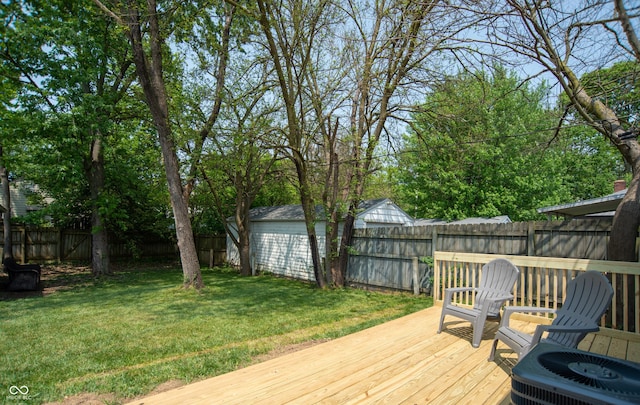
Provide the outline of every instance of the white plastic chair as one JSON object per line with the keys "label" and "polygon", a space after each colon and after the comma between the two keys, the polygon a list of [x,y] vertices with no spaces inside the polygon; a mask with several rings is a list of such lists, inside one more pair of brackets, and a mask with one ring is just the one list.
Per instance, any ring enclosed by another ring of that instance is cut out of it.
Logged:
{"label": "white plastic chair", "polygon": [[[499,318],[501,308],[505,301],[513,298],[512,291],[518,277],[519,269],[507,259],[498,258],[491,261],[483,266],[479,285],[477,288],[469,287],[451,288],[445,289],[445,293],[438,333],[442,332],[445,316],[450,315],[472,322],[473,331],[472,346],[475,348],[479,347],[486,318]],[[452,302],[453,294],[467,291],[475,293],[473,308],[459,306]]]}
{"label": "white plastic chair", "polygon": [[[493,343],[491,352],[488,360],[493,361],[498,341],[502,341],[518,354],[519,360],[523,357],[537,344],[541,341],[552,343],[575,349],[588,332],[595,332],[599,330],[598,322],[610,305],[613,294],[613,289],[607,279],[602,273],[595,271],[586,271],[567,283],[567,289],[564,303],[559,310],[529,306],[519,307],[507,307]],[[510,327],[509,322],[511,315],[516,312],[531,313],[556,313],[556,317],[550,325],[538,325],[533,335],[526,334]],[[546,338],[542,339],[544,332],[547,332]]]}

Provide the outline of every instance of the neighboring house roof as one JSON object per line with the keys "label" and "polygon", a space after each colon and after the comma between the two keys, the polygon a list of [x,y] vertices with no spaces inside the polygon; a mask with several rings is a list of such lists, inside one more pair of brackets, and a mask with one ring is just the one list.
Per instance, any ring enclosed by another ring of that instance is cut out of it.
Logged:
{"label": "neighboring house roof", "polygon": [[[301,205],[284,205],[286,206],[263,207],[252,208],[249,213],[251,221],[304,221],[304,213]],[[390,199],[384,198],[364,201],[359,205],[359,217],[366,213],[386,204],[394,205],[394,208],[412,221],[411,217],[394,204]],[[324,210],[322,206],[316,206],[316,216],[321,219],[324,214]],[[232,216],[227,221],[233,221]]]}
{"label": "neighboring house roof", "polygon": [[444,220],[440,219],[416,219],[414,223],[415,226],[434,225],[444,225],[448,223]]}
{"label": "neighboring house roof", "polygon": [[383,198],[379,199],[375,199],[362,202],[359,206],[360,211],[357,215],[360,221],[360,225],[356,224],[356,228],[367,227],[371,226],[375,227],[396,226],[400,224],[403,226],[413,226],[415,219],[408,214],[388,198]]}
{"label": "neighboring house roof", "polygon": [[501,215],[503,216],[498,216],[490,218],[479,217],[469,218],[451,222],[450,224],[473,224],[496,223],[502,224],[507,223],[511,223],[509,216],[505,215]]}
{"label": "neighboring house roof", "polygon": [[610,215],[614,212],[627,191],[627,188],[602,197],[571,203],[540,208],[536,210],[538,213],[550,215],[558,215],[575,217],[580,216]]}
{"label": "neighboring house roof", "polygon": [[496,223],[500,224],[505,223],[511,223],[509,216],[505,215],[490,218],[478,217],[473,217],[455,221],[449,222],[439,219],[422,219],[416,220],[414,225],[418,226],[423,225],[442,225],[465,224],[475,224]]}

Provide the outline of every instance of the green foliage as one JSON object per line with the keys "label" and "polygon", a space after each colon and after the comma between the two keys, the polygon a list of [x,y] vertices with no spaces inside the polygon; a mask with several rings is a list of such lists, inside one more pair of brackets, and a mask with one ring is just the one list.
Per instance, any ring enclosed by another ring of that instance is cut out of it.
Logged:
{"label": "green foliage", "polygon": [[434,262],[434,258],[431,256],[425,256],[419,258],[420,262],[427,264],[428,267],[433,267]]}
{"label": "green foliage", "polygon": [[253,204],[254,207],[287,205],[294,204],[299,204],[300,200],[297,189],[294,185],[292,178],[294,176],[290,161],[279,161],[274,163],[274,168],[267,174],[263,185],[257,194]]}
{"label": "green foliage", "polygon": [[266,276],[245,278],[228,269],[205,270],[202,274],[207,288],[198,293],[178,287],[182,276],[179,269],[160,265],[143,268],[139,265],[112,276],[95,280],[88,274],[65,275],[62,271],[54,282],[70,288],[44,297],[0,302],[0,340],[6,342],[0,367],[0,386],[27,385],[35,403],[57,401],[66,396],[87,392],[98,393],[114,393],[119,401],[147,393],[163,382],[177,379],[186,383],[228,372],[249,364],[254,357],[283,346],[315,339],[339,337],[430,306],[432,300],[405,294],[387,294],[348,289],[322,290],[305,283]]}
{"label": "green foliage", "polygon": [[[34,223],[52,222],[56,226],[88,226],[92,210],[96,207],[108,229],[123,238],[129,233],[167,233],[170,222],[166,187],[154,131],[150,128],[145,106],[140,102],[133,78],[134,74],[128,43],[118,28],[91,3],[71,3],[64,0],[38,3],[22,2],[10,18],[13,22],[6,29],[3,45],[3,67],[21,77],[22,83],[13,102],[11,134],[14,141],[7,151],[11,159],[10,168],[14,176],[34,184],[51,203],[43,210],[22,220]],[[97,198],[92,199],[88,181],[91,145],[97,140],[101,142],[104,159],[105,187]]]}
{"label": "green foliage", "polygon": [[565,181],[564,186],[572,197],[559,203],[564,203],[600,197],[613,192],[613,184],[616,179],[625,179],[629,183],[631,175],[618,151],[601,135],[588,126],[577,125],[564,128],[554,143],[554,152],[563,165]]}
{"label": "green foliage", "polygon": [[[554,137],[558,113],[545,107],[546,94],[544,85],[533,88],[499,66],[488,72],[463,73],[448,78],[433,89],[422,106],[423,112],[414,115],[413,130],[405,137],[405,146],[399,159],[399,188],[404,206],[413,207],[418,217],[452,220],[470,217],[490,217],[507,214],[512,220],[528,220],[540,218],[536,211],[540,207],[573,201],[577,194],[586,185],[592,186],[592,192],[601,195],[608,193],[616,177],[601,172],[600,164],[616,161],[612,155],[599,153],[603,144],[593,144],[589,154],[564,138],[560,142]],[[588,141],[584,133],[574,132],[572,138]],[[592,175],[604,180],[594,182]],[[604,190],[601,188],[605,182],[610,186]]]}
{"label": "green foliage", "polygon": [[[559,101],[567,111],[564,121],[564,126],[554,144],[556,151],[563,160],[567,179],[578,179],[578,181],[567,181],[566,186],[575,200],[579,200],[599,197],[612,192],[612,182],[617,179],[631,180],[631,169],[624,161],[619,152],[604,136],[585,124],[569,102],[566,94],[562,94]],[[601,101],[618,114],[618,118],[626,125],[631,127],[636,126],[640,115],[640,95],[636,89],[636,85],[640,72],[640,64],[632,61],[616,63],[609,68],[600,69],[584,74],[581,81],[589,95]]]}
{"label": "green foliage", "polygon": [[587,73],[580,78],[581,82],[589,94],[593,97],[601,101],[615,112],[619,119],[624,123],[631,126],[638,123],[640,116],[640,91],[636,88],[637,84],[640,79],[640,63],[636,61],[626,61],[615,64],[608,68],[600,69]]}

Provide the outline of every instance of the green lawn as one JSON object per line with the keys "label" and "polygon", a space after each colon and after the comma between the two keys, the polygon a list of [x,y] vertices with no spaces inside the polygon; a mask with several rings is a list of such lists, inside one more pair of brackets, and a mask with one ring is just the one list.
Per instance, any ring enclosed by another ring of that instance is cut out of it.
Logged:
{"label": "green lawn", "polygon": [[[181,289],[182,274],[180,268],[147,265],[140,269],[125,269],[110,277],[97,280],[80,276],[70,289],[39,297],[0,301],[0,338],[3,342],[0,357],[0,403],[43,403],[82,393],[113,393],[117,402],[147,393],[163,382],[176,379],[186,383],[228,372],[250,364],[255,357],[280,347],[316,339],[336,338],[430,306],[431,298],[395,293],[376,293],[352,289],[320,290],[306,283],[267,276],[244,278],[227,269],[202,269],[206,287],[201,293]],[[15,387],[29,387],[27,397],[17,393]]]}

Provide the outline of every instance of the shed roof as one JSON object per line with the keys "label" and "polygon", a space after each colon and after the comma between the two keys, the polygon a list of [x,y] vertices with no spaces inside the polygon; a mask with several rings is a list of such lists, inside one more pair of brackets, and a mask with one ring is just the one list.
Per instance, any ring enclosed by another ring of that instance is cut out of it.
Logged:
{"label": "shed roof", "polygon": [[620,202],[627,192],[627,188],[602,197],[575,202],[571,203],[545,207],[537,209],[538,213],[553,215],[560,215],[573,217],[600,214],[608,212],[615,211]]}
{"label": "shed roof", "polygon": [[[301,205],[283,205],[285,206],[263,207],[258,207],[250,209],[250,219],[253,221],[304,221],[304,213]],[[381,198],[379,199],[367,200],[360,203],[359,208],[361,210],[361,214],[383,204],[392,203],[390,199],[386,198]],[[320,218],[324,215],[324,210],[322,206],[318,205],[316,208],[316,216]]]}
{"label": "shed roof", "polygon": [[[301,205],[283,205],[285,206],[260,207],[252,208],[249,212],[250,219],[253,221],[267,221],[280,220],[297,221],[304,220],[304,213]],[[317,205],[316,210],[316,214],[321,214],[323,209]]]}

